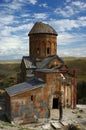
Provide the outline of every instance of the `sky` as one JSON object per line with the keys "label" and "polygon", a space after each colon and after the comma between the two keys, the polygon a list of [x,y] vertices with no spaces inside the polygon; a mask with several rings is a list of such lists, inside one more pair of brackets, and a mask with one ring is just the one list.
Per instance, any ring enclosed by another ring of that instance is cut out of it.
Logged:
{"label": "sky", "polygon": [[24,56],[28,56],[29,54],[29,39],[28,34],[31,29],[35,23],[36,22],[43,22],[48,24],[54,28],[58,34],[57,41],[57,54],[61,57],[73,56],[74,57],[86,57],[86,1],[84,0],[0,0],[0,60],[20,59]]}

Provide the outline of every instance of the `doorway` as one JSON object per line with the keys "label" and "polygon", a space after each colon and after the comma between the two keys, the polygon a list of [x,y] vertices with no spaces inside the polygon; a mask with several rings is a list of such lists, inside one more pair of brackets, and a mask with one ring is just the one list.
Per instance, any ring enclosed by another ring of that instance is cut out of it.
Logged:
{"label": "doorway", "polygon": [[58,98],[53,98],[53,109],[58,109]]}

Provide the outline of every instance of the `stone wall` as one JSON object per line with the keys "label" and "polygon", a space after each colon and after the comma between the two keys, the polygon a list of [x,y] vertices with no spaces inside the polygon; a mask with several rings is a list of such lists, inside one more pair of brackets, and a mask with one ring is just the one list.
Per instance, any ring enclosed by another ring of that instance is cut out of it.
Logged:
{"label": "stone wall", "polygon": [[49,83],[53,81],[53,82],[57,81],[61,78],[59,73],[55,72],[55,73],[50,72],[46,72],[40,71],[41,72],[37,71],[35,73],[36,77],[43,79],[46,83]]}
{"label": "stone wall", "polygon": [[[32,122],[36,121],[36,118],[47,118],[49,117],[48,102],[45,97],[44,91],[42,86],[41,88],[38,88],[32,91],[23,93],[22,94],[11,97],[11,116],[13,121],[17,123],[25,123]],[[48,100],[48,97],[47,98]]]}

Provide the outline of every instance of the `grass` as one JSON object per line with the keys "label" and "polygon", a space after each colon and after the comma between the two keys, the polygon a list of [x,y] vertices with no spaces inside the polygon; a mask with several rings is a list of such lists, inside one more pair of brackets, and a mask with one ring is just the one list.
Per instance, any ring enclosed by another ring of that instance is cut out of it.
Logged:
{"label": "grass", "polygon": [[8,122],[2,122],[1,120],[0,125],[0,129],[4,129],[2,130],[6,129],[7,126],[7,129],[11,128],[9,129],[14,129],[15,127],[15,130],[32,130],[28,128],[23,128],[19,126],[14,125]]}
{"label": "grass", "polygon": [[26,128],[20,128],[17,130],[30,130],[32,129]]}
{"label": "grass", "polygon": [[3,122],[2,125],[5,126],[15,127],[16,126],[8,122]]}
{"label": "grass", "polygon": [[64,60],[66,65],[70,68],[72,69],[76,69],[77,70],[76,74],[77,78],[77,82],[86,81],[86,57],[80,58],[75,58],[71,57],[73,58],[69,57],[67,58],[63,58],[63,60]]}
{"label": "grass", "polygon": [[17,73],[20,72],[20,63],[18,62],[14,63],[16,62],[7,63],[9,62],[2,62],[4,63],[0,62],[0,89],[4,89],[5,88],[13,85],[17,83]]}
{"label": "grass", "polygon": [[0,126],[1,129],[4,129],[4,127],[2,126]]}

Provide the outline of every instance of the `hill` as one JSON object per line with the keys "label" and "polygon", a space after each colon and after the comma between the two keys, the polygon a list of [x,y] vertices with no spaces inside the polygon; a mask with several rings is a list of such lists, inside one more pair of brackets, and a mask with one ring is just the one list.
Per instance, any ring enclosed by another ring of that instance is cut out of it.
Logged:
{"label": "hill", "polygon": [[2,61],[4,62],[0,61],[0,88],[3,89],[6,87],[12,86],[13,85],[17,83],[17,74],[20,70],[20,62],[16,62],[10,61],[12,62],[8,61]]}
{"label": "hill", "polygon": [[77,71],[76,75],[77,77],[77,82],[78,82],[82,81],[80,82],[85,81],[86,83],[86,57],[79,58],[71,57],[64,57],[63,59],[65,63],[68,67],[72,69],[76,69]]}

